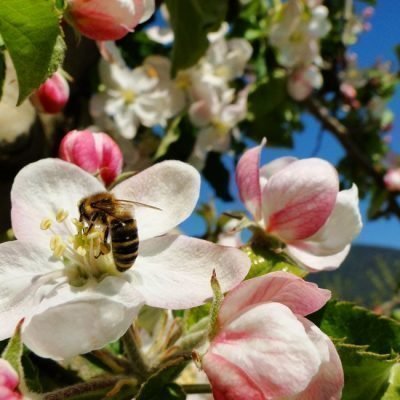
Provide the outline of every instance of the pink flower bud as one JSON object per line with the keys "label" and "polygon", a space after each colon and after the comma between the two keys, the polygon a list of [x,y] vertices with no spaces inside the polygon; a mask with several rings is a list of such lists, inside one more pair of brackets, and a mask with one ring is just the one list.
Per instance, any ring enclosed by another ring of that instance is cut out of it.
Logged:
{"label": "pink flower bud", "polygon": [[59,157],[64,160],[72,163],[93,174],[99,174],[106,185],[111,184],[122,171],[123,157],[122,153],[118,145],[111,137],[104,133],[94,133],[88,130],[81,131],[75,130],[68,133],[63,139],[60,145],[59,152]]}
{"label": "pink flower bud", "polygon": [[384,178],[384,182],[386,186],[386,188],[390,191],[400,191],[400,168],[393,168],[395,169],[391,169],[385,174]]}
{"label": "pink flower bud", "polygon": [[17,388],[19,383],[19,378],[17,374],[10,364],[4,359],[0,359],[0,400],[22,400],[22,396],[19,392]]}
{"label": "pink flower bud", "polygon": [[31,97],[31,102],[39,112],[42,112],[51,114],[55,114],[61,111],[64,107],[68,101],[70,92],[68,83],[61,73],[56,72],[39,87],[36,91]]}
{"label": "pink flower bud", "polygon": [[109,40],[117,40],[123,37],[134,29],[137,25],[150,17],[154,12],[154,0],[68,0],[68,12],[67,17],[72,24],[84,35],[91,39],[100,41]]}

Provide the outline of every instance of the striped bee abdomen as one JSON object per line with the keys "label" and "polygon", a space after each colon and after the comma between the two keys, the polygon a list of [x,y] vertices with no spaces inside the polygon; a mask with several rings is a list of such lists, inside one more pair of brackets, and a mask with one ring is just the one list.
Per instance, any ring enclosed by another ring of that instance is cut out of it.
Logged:
{"label": "striped bee abdomen", "polygon": [[130,215],[125,218],[119,219],[112,217],[110,218],[109,223],[113,258],[118,271],[122,272],[130,268],[134,263],[138,254],[139,241],[136,221]]}

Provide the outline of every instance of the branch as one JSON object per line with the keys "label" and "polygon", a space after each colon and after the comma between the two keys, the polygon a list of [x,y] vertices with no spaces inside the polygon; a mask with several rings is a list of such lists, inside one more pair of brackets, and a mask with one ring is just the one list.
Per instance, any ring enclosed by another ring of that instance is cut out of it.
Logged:
{"label": "branch", "polygon": [[387,191],[384,179],[384,174],[374,166],[373,161],[368,158],[358,147],[356,143],[352,140],[351,131],[336,118],[332,116],[328,108],[323,105],[317,98],[310,98],[305,103],[309,111],[321,124],[325,128],[339,141],[348,154],[375,182],[377,186],[388,193],[388,208],[384,212],[384,214],[393,213],[400,218],[400,208],[396,200],[396,194]]}

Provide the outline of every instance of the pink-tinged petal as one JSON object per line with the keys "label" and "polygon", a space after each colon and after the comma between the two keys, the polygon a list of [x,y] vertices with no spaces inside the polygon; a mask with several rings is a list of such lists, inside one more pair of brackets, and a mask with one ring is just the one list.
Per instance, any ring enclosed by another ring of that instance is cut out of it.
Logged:
{"label": "pink-tinged petal", "polygon": [[237,249],[221,246],[202,240],[183,236],[169,235],[155,238],[140,242],[139,249],[139,255],[133,268],[125,274],[130,274],[133,286],[142,293],[146,300],[146,304],[151,306],[172,309],[182,309],[197,306],[213,296],[210,283],[213,270],[216,270],[217,277],[223,291],[228,291],[240,283],[246,275],[250,267],[250,261],[245,253]]}
{"label": "pink-tinged petal", "polygon": [[351,189],[339,192],[334,209],[327,221],[318,232],[306,240],[298,244],[294,242],[292,244],[317,256],[327,256],[336,254],[341,251],[350,244],[353,239],[358,235],[362,227],[362,224],[359,206],[358,190],[356,185],[353,185]]}
{"label": "pink-tinged petal", "polygon": [[350,245],[347,246],[342,250],[338,253],[326,256],[321,256],[315,255],[307,251],[295,246],[288,245],[285,250],[291,257],[305,268],[310,272],[329,271],[337,269],[340,266],[347,256],[350,250]]}
{"label": "pink-tinged petal", "polygon": [[23,395],[16,391],[8,389],[8,388],[0,386],[0,400],[29,400],[28,398],[24,397],[23,396]]}
{"label": "pink-tinged petal", "polygon": [[64,268],[62,262],[58,260],[50,259],[51,253],[50,248],[42,248],[35,246],[30,243],[18,241],[14,241],[4,243],[0,245],[0,272],[1,276],[0,285],[0,341],[12,336],[19,321],[25,317],[31,310],[36,299],[41,296],[37,292],[40,286],[40,281],[45,274],[55,272]]}
{"label": "pink-tinged petal", "polygon": [[77,131],[79,130],[74,130],[67,133],[62,140],[60,145],[59,152],[60,158],[76,165],[88,172],[94,174],[99,170],[100,162],[99,154],[96,150],[95,139],[93,134],[90,130]]}
{"label": "pink-tinged petal", "polygon": [[278,236],[286,242],[308,238],[319,230],[328,219],[334,207],[339,187],[338,174],[331,164],[321,159],[306,159],[293,162],[279,172],[272,176],[263,190],[263,214],[267,231]]}
{"label": "pink-tinged petal", "polygon": [[[67,162],[56,159],[44,159],[24,167],[16,176],[11,192],[12,209],[11,213],[12,225],[15,236],[20,240],[33,241],[37,244],[47,247],[51,233],[40,229],[41,222],[45,217],[54,219],[58,210],[63,209],[69,213],[69,217],[79,218],[78,203],[81,199],[95,193],[104,192],[105,188],[97,179],[80,168]],[[71,234],[66,230],[66,224],[58,224],[53,222],[53,230],[67,235]]]}
{"label": "pink-tinged petal", "polygon": [[299,319],[305,328],[309,338],[314,343],[320,354],[322,362],[319,371],[310,383],[308,387],[300,394],[292,399],[295,400],[340,400],[344,383],[344,375],[341,361],[334,345],[331,340],[312,323],[306,319],[300,317]]}
{"label": "pink-tinged petal", "polygon": [[143,297],[126,280],[116,277],[107,277],[102,282],[91,287],[75,288],[67,284],[57,287],[51,287],[51,292],[46,294],[40,304],[35,307],[25,320],[22,331],[22,337],[25,344],[34,352],[41,357],[59,360],[65,359],[103,347],[109,343],[118,339],[126,332],[143,303]]}
{"label": "pink-tinged petal", "polygon": [[[19,382],[19,378],[17,373],[14,369],[10,364],[9,362],[3,359],[0,359],[0,387],[5,387],[9,389],[13,390],[18,386]],[[1,395],[0,398],[1,400]]]}
{"label": "pink-tinged petal", "polygon": [[246,373],[237,366],[229,362],[221,356],[209,352],[203,357],[202,364],[203,368],[207,375],[212,386],[214,400],[244,400],[266,400],[262,392]]}
{"label": "pink-tinged petal", "polygon": [[220,326],[224,326],[248,309],[267,302],[275,302],[283,304],[290,308],[294,314],[307,315],[321,309],[330,298],[331,294],[329,290],[319,288],[316,284],[308,282],[290,273],[278,271],[270,273],[266,275],[248,280],[243,282],[237,287],[227,294],[221,306],[218,319]]}
{"label": "pink-tinged petal", "polygon": [[260,158],[262,149],[267,141],[264,139],[260,145],[246,151],[239,161],[236,170],[236,181],[239,191],[240,198],[257,222],[261,217],[261,199],[260,176]]}
{"label": "pink-tinged petal", "polygon": [[152,208],[139,205],[135,207],[135,212],[138,228],[139,239],[143,240],[165,234],[178,225],[191,215],[194,209],[198,199],[200,187],[200,175],[194,168],[182,162],[176,161],[164,161],[153,166],[124,181],[116,186],[112,191],[118,199],[140,202],[147,205],[160,208],[159,210]]}
{"label": "pink-tinged petal", "polygon": [[289,308],[279,303],[267,303],[256,306],[245,312],[222,329],[212,342],[209,352],[223,358],[243,371],[263,393],[266,399],[278,399],[294,395],[305,390],[319,370],[321,362],[320,356],[316,348],[309,338],[303,326]]}
{"label": "pink-tinged petal", "polygon": [[260,168],[260,176],[261,178],[265,178],[266,180],[270,179],[273,175],[277,173],[290,164],[298,160],[296,157],[286,156],[288,157],[281,157],[272,161],[269,163],[265,165]]}
{"label": "pink-tinged petal", "polygon": [[70,20],[82,34],[91,39],[100,41],[120,39],[133,30],[139,23],[142,18],[145,11],[148,15],[148,10],[144,8],[144,0],[67,0],[68,5],[67,12]]}

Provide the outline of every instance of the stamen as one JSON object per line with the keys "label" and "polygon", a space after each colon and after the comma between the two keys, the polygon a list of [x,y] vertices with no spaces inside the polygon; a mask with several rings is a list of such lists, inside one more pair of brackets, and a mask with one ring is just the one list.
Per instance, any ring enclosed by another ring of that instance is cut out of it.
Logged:
{"label": "stamen", "polygon": [[52,220],[49,218],[45,218],[41,221],[40,228],[42,230],[46,230],[50,229],[50,228],[52,225]]}
{"label": "stamen", "polygon": [[61,258],[63,255],[67,247],[65,243],[61,242],[57,244],[53,252],[53,255],[58,258]]}
{"label": "stamen", "polygon": [[80,256],[85,257],[87,253],[86,249],[85,249],[81,246],[79,246],[76,251],[77,251],[77,252]]}
{"label": "stamen", "polygon": [[62,239],[60,235],[55,235],[51,237],[50,242],[50,248],[53,252],[57,246],[61,243],[62,243]]}
{"label": "stamen", "polygon": [[69,215],[68,211],[64,210],[65,209],[61,209],[57,211],[56,215],[56,219],[58,223],[60,223],[64,221],[68,216]]}

